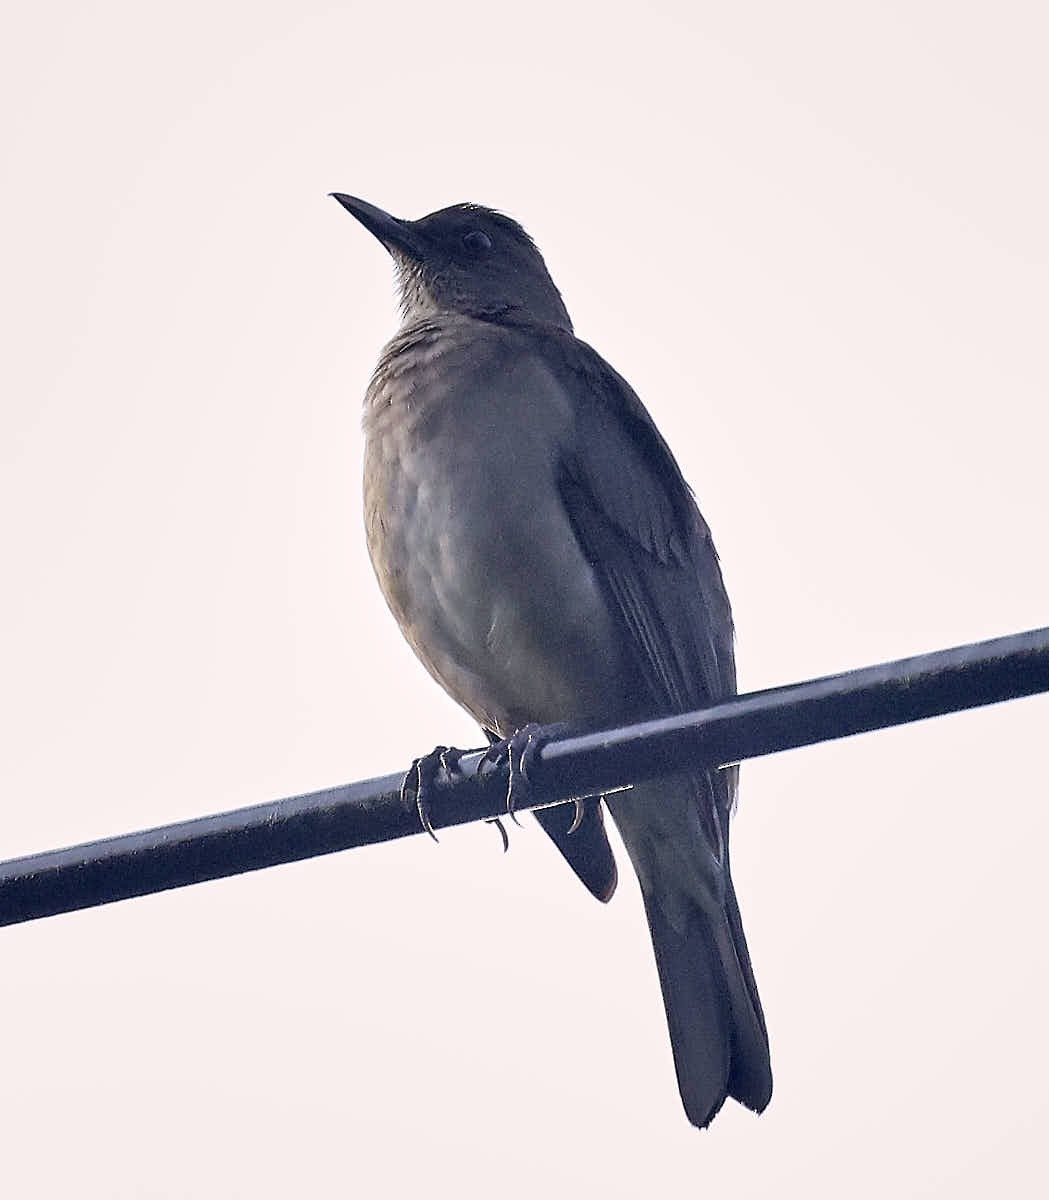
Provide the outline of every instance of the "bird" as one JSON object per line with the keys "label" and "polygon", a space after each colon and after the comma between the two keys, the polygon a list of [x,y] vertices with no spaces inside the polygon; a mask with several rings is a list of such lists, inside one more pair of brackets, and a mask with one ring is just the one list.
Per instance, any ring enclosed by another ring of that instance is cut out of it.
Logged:
{"label": "bird", "polygon": [[[730,606],[712,536],[675,458],[635,391],[592,347],[575,336],[567,309],[536,244],[517,221],[494,209],[463,202],[408,221],[343,192],[330,194],[386,248],[394,263],[402,321],[376,365],[364,399],[364,516],[368,550],[381,590],[408,643],[432,676],[497,744],[536,724],[604,726],[699,708],[735,694],[734,630]],[[617,871],[601,811],[607,805],[638,877],[654,949],[679,1089],[686,1116],[695,1127],[708,1127],[728,1096],[761,1113],[773,1093],[768,1034],[730,873],[729,820],[735,805],[738,767],[686,770],[613,794],[539,811],[537,817],[577,875],[604,902],[616,889]]]}

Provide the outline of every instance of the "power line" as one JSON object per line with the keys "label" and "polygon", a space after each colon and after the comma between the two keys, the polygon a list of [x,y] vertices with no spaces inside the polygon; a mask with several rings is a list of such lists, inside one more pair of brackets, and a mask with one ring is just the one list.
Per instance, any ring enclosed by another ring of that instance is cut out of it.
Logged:
{"label": "power line", "polygon": [[[591,795],[689,767],[711,767],[1049,690],[1049,627],[741,696],[702,710],[604,731],[556,737],[542,746],[530,775],[531,787],[516,807],[538,807],[574,796]],[[0,863],[0,925],[14,924],[422,832],[415,800],[402,794],[401,773]],[[506,810],[507,768],[477,775],[482,750],[463,757],[460,777],[435,781],[428,809],[436,829],[501,816]]]}

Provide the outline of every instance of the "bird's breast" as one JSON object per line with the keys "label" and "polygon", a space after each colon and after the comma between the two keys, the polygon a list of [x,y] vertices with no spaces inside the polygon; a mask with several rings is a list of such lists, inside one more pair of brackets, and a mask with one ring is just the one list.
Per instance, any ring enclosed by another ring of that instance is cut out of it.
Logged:
{"label": "bird's breast", "polygon": [[501,330],[458,324],[449,329],[427,328],[395,340],[382,359],[368,393],[365,417],[365,516],[369,551],[381,588],[408,641],[437,680],[483,724],[503,730],[531,721],[550,721],[590,716],[613,672],[614,639],[601,590],[568,522],[558,485],[559,463],[572,435],[572,406],[555,377]]}

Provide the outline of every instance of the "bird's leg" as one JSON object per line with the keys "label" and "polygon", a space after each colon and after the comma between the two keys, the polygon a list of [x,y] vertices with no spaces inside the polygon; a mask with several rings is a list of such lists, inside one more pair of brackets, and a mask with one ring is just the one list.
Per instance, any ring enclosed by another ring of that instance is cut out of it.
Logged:
{"label": "bird's leg", "polygon": [[426,755],[415,759],[404,777],[401,787],[401,799],[406,803],[414,802],[422,827],[435,841],[439,840],[434,830],[430,816],[430,793],[441,771],[449,781],[461,776],[460,761],[465,752],[452,747],[440,745]]}

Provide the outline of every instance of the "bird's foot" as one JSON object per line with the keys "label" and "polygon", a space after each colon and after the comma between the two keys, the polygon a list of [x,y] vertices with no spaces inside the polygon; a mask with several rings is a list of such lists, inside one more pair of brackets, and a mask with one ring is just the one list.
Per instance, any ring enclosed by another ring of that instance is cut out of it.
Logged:
{"label": "bird's foot", "polygon": [[[509,737],[491,744],[478,764],[478,773],[507,764],[509,768],[509,775],[506,800],[506,811],[515,824],[521,825],[516,816],[516,809],[519,803],[531,795],[533,781],[529,774],[534,770],[544,746],[561,734],[561,726],[543,726],[531,723],[522,727]],[[581,807],[578,803],[573,828],[574,832],[582,818]]]}
{"label": "bird's foot", "polygon": [[404,803],[414,803],[422,827],[434,840],[439,842],[430,817],[432,789],[443,771],[445,780],[451,781],[461,776],[460,761],[465,752],[452,747],[440,745],[428,754],[414,760],[401,784],[401,798]]}

